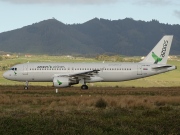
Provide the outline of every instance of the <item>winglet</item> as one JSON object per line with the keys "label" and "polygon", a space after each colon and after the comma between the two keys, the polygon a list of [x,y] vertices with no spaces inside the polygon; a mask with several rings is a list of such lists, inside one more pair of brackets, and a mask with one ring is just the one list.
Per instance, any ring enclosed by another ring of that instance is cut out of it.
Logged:
{"label": "winglet", "polygon": [[166,64],[167,62],[167,61],[169,54],[170,48],[172,43],[173,35],[167,35],[163,37],[152,50],[143,61],[139,62],[142,63],[161,64]]}

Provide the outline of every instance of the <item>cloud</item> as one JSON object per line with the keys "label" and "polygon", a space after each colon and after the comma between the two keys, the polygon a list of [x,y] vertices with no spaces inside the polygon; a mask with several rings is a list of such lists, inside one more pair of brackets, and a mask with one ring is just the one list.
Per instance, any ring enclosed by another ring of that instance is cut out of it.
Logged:
{"label": "cloud", "polygon": [[159,6],[166,5],[173,4],[172,0],[137,0],[133,3],[135,4],[142,5],[161,5]]}
{"label": "cloud", "polygon": [[177,3],[180,4],[179,1],[175,0],[0,0],[1,3],[1,1],[3,2],[7,2],[17,4],[63,4],[72,5],[76,4],[75,5],[79,4],[84,5],[98,5],[109,4],[113,4],[118,2],[123,3],[127,3],[139,5],[148,5],[161,6],[168,5],[166,6],[170,5],[174,4],[174,5],[176,4],[177,6]]}
{"label": "cloud", "polygon": [[180,9],[179,11],[177,10],[174,11],[175,16],[179,18],[180,20]]}
{"label": "cloud", "polygon": [[19,4],[82,4],[93,5],[106,4],[115,3],[121,0],[0,0],[0,1],[12,3]]}

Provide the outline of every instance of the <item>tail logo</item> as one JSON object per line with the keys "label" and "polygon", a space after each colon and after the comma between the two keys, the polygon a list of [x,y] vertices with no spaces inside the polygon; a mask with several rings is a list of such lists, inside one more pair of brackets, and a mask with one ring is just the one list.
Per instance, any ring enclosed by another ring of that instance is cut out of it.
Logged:
{"label": "tail logo", "polygon": [[154,57],[155,62],[153,63],[157,64],[157,63],[162,61],[162,60],[165,56],[167,48],[168,42],[168,40],[164,40],[163,46],[160,57],[158,57],[153,51],[152,54],[153,59]]}
{"label": "tail logo", "polygon": [[162,49],[160,57],[164,58],[166,53],[166,49],[168,44],[168,40],[164,40],[163,48]]}
{"label": "tail logo", "polygon": [[152,54],[153,59],[154,57],[155,62],[154,63],[156,64],[161,61],[162,61],[162,58],[158,57],[153,51]]}

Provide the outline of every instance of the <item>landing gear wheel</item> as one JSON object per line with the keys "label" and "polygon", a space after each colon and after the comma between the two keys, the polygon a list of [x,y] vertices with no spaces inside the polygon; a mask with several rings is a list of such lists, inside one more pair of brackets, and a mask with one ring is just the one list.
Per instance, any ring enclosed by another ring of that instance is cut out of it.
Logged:
{"label": "landing gear wheel", "polygon": [[81,88],[83,90],[87,90],[88,88],[88,86],[86,85],[82,85]]}
{"label": "landing gear wheel", "polygon": [[28,81],[25,82],[24,90],[28,90]]}
{"label": "landing gear wheel", "polygon": [[25,88],[23,89],[28,90],[28,87],[26,86],[23,87]]}

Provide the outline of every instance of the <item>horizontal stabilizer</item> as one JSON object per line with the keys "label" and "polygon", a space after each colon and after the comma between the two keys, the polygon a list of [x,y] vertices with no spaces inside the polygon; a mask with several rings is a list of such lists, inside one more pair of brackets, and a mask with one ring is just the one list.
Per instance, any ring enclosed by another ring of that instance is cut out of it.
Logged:
{"label": "horizontal stabilizer", "polygon": [[169,68],[173,66],[167,65],[166,65],[164,66],[153,67],[152,69],[158,69]]}

